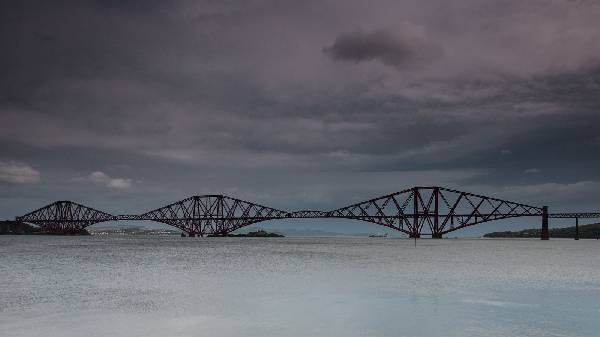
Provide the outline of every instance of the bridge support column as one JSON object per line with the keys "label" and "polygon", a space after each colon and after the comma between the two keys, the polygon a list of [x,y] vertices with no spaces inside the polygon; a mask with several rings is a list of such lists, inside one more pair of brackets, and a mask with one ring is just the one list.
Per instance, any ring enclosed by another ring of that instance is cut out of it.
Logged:
{"label": "bridge support column", "polygon": [[577,240],[579,240],[579,218],[577,217],[574,219],[576,220],[575,225],[575,235],[574,239]]}
{"label": "bridge support column", "polygon": [[189,232],[188,235],[188,237],[194,237],[197,235],[193,232]]}
{"label": "bridge support column", "polygon": [[412,239],[420,238],[420,228],[419,205],[419,199],[420,197],[419,190],[416,186],[412,189],[413,207],[413,221],[412,226],[411,233],[408,238],[414,238]]}
{"label": "bridge support column", "polygon": [[442,233],[433,233],[432,236],[433,239],[442,239]]}
{"label": "bridge support column", "polygon": [[548,206],[543,206],[542,211],[542,221],[541,236],[541,240],[549,240],[549,230],[548,225],[549,219],[548,210]]}

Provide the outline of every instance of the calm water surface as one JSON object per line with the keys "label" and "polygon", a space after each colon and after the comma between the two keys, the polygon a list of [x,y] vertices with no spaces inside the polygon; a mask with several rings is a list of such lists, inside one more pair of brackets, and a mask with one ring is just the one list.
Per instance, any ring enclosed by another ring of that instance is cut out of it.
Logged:
{"label": "calm water surface", "polygon": [[362,238],[192,238],[166,237],[64,237],[2,236],[0,242],[0,337],[137,336],[345,336],[600,336],[600,242],[595,240],[550,240],[420,240],[415,248],[413,241],[402,239]]}

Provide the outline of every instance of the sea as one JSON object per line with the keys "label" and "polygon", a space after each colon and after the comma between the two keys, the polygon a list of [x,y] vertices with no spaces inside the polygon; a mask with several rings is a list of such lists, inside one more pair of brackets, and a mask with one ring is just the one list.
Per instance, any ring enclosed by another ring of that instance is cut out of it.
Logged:
{"label": "sea", "polygon": [[559,239],[547,241],[532,239],[420,239],[351,237],[261,238],[185,238],[170,236],[0,236],[0,337],[182,336],[251,336],[255,337],[318,336],[545,336],[600,336],[600,241]]}

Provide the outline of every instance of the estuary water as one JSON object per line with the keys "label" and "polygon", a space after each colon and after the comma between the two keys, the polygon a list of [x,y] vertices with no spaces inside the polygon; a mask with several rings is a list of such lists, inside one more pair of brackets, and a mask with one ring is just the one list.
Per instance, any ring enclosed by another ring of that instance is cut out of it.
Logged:
{"label": "estuary water", "polygon": [[70,237],[0,236],[0,337],[143,336],[278,336],[592,336],[600,336],[600,241],[592,240],[513,240],[469,239],[419,240],[415,248],[413,240],[389,238],[197,238],[129,236],[125,237]]}

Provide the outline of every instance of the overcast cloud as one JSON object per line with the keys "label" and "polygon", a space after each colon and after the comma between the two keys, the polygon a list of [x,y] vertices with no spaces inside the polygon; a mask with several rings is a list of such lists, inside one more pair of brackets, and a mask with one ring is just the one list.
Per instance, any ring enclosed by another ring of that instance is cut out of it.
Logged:
{"label": "overcast cloud", "polygon": [[23,184],[36,183],[40,181],[40,173],[36,170],[26,164],[12,161],[10,162],[6,162],[0,161],[0,182],[11,184]]}
{"label": "overcast cloud", "polygon": [[536,205],[549,204],[554,209],[600,210],[600,114],[600,5],[595,1],[354,1],[3,1],[0,8],[0,217],[10,218],[58,199],[70,199],[118,213],[144,211],[198,193],[225,193],[285,209],[332,208],[415,185],[442,185],[514,199]]}

